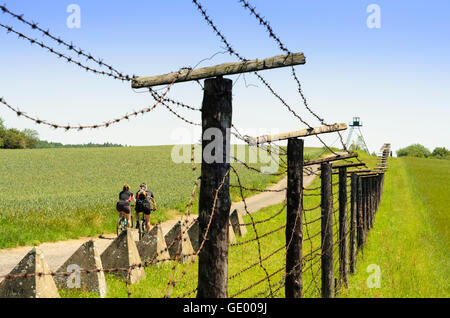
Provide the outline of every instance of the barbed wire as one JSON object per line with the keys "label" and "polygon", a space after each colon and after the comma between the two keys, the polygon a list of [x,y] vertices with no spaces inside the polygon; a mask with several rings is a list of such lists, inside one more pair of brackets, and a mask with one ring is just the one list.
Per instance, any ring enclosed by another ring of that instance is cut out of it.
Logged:
{"label": "barbed wire", "polygon": [[102,123],[90,125],[81,125],[75,126],[52,123],[46,120],[42,120],[32,116],[26,114],[26,113],[11,105],[2,97],[0,99],[0,103],[2,104],[17,114],[17,116],[26,118],[36,123],[36,124],[45,125],[55,129],[63,129],[67,131],[72,130],[76,130],[80,131],[86,129],[92,129],[107,128],[122,121],[127,120],[133,117],[137,117],[138,115],[147,113],[152,111],[157,105],[161,103],[162,99],[170,90],[177,79],[174,79],[164,94],[160,96],[160,97],[153,106],[144,108],[138,111],[135,111],[129,114],[127,114],[119,118],[115,119]]}
{"label": "barbed wire", "polygon": [[[32,30],[36,30],[40,32],[44,36],[49,38],[54,41],[63,46],[70,51],[74,52],[79,56],[86,57],[87,61],[91,61],[95,63],[101,67],[105,67],[109,69],[111,73],[103,73],[92,69],[93,73],[98,73],[112,77],[119,80],[128,81],[137,76],[133,75],[133,76],[126,75],[116,69],[112,66],[102,61],[104,59],[96,58],[90,53],[85,53],[85,50],[78,48],[78,50],[74,44],[63,40],[59,37],[52,35],[49,30],[45,30],[39,27],[38,23],[28,21],[21,15],[15,13],[11,11],[4,5],[0,5],[0,10],[2,13],[10,15],[24,24],[28,25]],[[11,28],[10,32],[14,32],[20,36],[21,33],[15,31]],[[43,47],[40,43],[35,40],[33,44],[35,43]],[[31,40],[23,35],[22,35],[23,38]],[[82,68],[84,66],[78,65]],[[6,27],[3,24],[2,27]],[[117,75],[113,75],[114,72]],[[55,53],[58,55],[60,53]]]}
{"label": "barbed wire", "polygon": [[59,58],[66,60],[66,62],[76,65],[88,72],[90,72],[110,77],[116,79],[124,81],[128,81],[131,79],[127,77],[122,79],[120,76],[116,75],[112,72],[107,72],[98,70],[88,66],[79,61],[75,60],[75,59],[48,46],[41,41],[29,37],[22,33],[15,30],[11,27],[7,25],[0,23],[0,27],[6,29],[6,32],[9,33],[15,34],[21,39],[28,41],[30,44],[35,45],[47,50],[50,53],[55,55]]}
{"label": "barbed wire", "polygon": [[[223,44],[225,44],[226,48],[230,54],[236,56],[239,60],[243,62],[247,62],[248,60],[239,54],[231,45],[228,41],[223,34],[217,27],[207,13],[203,6],[199,2],[198,0],[192,0],[192,1],[201,13],[204,19],[207,23],[212,28],[214,32],[221,40]],[[258,72],[254,72],[254,74],[285,107],[297,118],[304,124],[311,129],[314,128],[308,123],[291,108],[287,103],[269,84]],[[337,153],[332,150],[318,135],[314,135],[329,151],[337,155]]]}

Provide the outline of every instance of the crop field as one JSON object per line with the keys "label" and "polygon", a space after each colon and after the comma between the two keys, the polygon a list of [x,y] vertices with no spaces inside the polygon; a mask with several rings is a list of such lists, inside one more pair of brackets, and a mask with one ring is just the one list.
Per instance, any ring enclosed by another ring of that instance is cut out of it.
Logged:
{"label": "crop field", "polygon": [[[156,146],[150,147],[98,148],[64,149],[0,150],[0,229],[0,249],[28,245],[35,245],[43,242],[64,240],[84,236],[95,236],[101,233],[114,233],[117,219],[115,203],[124,183],[129,183],[134,193],[141,182],[146,182],[154,193],[157,201],[158,210],[152,216],[152,223],[161,222],[185,212],[185,205],[189,200],[195,178],[200,174],[200,164],[196,164],[197,169],[193,173],[191,163],[174,163],[171,158],[172,146]],[[242,178],[244,186],[263,188],[278,181],[281,177],[267,174],[263,175],[245,168],[242,164],[232,163]],[[324,153],[321,148],[305,148],[306,157],[312,158]],[[238,190],[230,188],[232,200],[239,200]],[[264,163],[249,164],[259,169]],[[231,177],[231,184],[235,183],[235,176]],[[194,204],[193,213],[197,212]]]}

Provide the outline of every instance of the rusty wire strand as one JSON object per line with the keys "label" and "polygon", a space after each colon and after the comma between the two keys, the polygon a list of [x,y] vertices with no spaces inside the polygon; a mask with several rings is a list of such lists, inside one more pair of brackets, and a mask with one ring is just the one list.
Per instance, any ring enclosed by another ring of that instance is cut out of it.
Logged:
{"label": "rusty wire strand", "polygon": [[64,47],[80,56],[84,56],[87,60],[95,63],[101,67],[106,67],[113,73],[117,73],[116,79],[129,81],[136,76],[125,75],[121,72],[120,72],[110,65],[104,62],[103,63],[103,59],[93,57],[92,55],[79,48],[77,49],[75,45],[64,40],[51,34],[49,30],[45,30],[38,26],[38,23],[31,22],[27,20],[21,15],[15,13],[7,9],[5,5],[0,5],[0,11],[11,16],[15,18],[21,22],[32,28],[30,29],[37,30],[45,36],[57,42],[58,45],[63,45]]}

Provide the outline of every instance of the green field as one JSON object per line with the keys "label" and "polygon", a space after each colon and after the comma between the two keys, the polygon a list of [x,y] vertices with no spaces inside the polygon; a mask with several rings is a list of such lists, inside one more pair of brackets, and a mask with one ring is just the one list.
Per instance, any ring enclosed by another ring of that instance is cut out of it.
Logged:
{"label": "green field", "polygon": [[[64,149],[0,150],[0,234],[0,249],[19,246],[39,244],[43,242],[63,240],[85,236],[95,236],[102,233],[114,233],[117,219],[115,203],[124,183],[130,184],[132,191],[136,191],[141,182],[146,182],[154,193],[157,201],[158,209],[152,216],[152,224],[163,221],[185,212],[193,187],[194,180],[200,174],[200,165],[196,164],[196,171],[192,172],[191,163],[174,163],[171,158],[172,146],[157,146],[151,147],[96,148]],[[240,164],[232,164],[241,176],[245,186],[263,188],[279,180],[281,176],[263,175],[247,169]],[[320,148],[305,149],[307,154],[311,158],[322,153]],[[234,200],[240,199],[238,189],[232,188],[231,195]],[[232,175],[231,184],[236,183],[236,178]],[[262,164],[257,162],[253,167],[260,168]],[[245,153],[248,160],[248,148]]]}
{"label": "green field", "polygon": [[[448,212],[449,204],[448,194],[450,175],[450,161],[446,160],[411,158],[390,158],[388,171],[385,179],[384,192],[380,208],[376,216],[374,228],[369,232],[363,254],[359,254],[356,274],[350,278],[349,288],[342,293],[342,297],[450,297],[450,260],[449,233],[450,217]],[[375,264],[379,266],[381,275],[380,288],[368,288],[367,283],[370,274],[367,270],[370,264]]]}

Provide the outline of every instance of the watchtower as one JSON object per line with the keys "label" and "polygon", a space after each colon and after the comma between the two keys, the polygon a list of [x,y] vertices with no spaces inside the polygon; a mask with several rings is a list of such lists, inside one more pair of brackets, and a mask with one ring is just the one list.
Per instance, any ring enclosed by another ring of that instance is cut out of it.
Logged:
{"label": "watchtower", "polygon": [[366,144],[363,136],[361,131],[362,123],[360,119],[360,117],[353,117],[353,119],[349,126],[350,127],[346,143],[346,147],[349,148],[351,144],[352,138],[353,133],[356,128],[357,132],[357,141],[355,144],[362,147],[365,152],[370,153]]}

